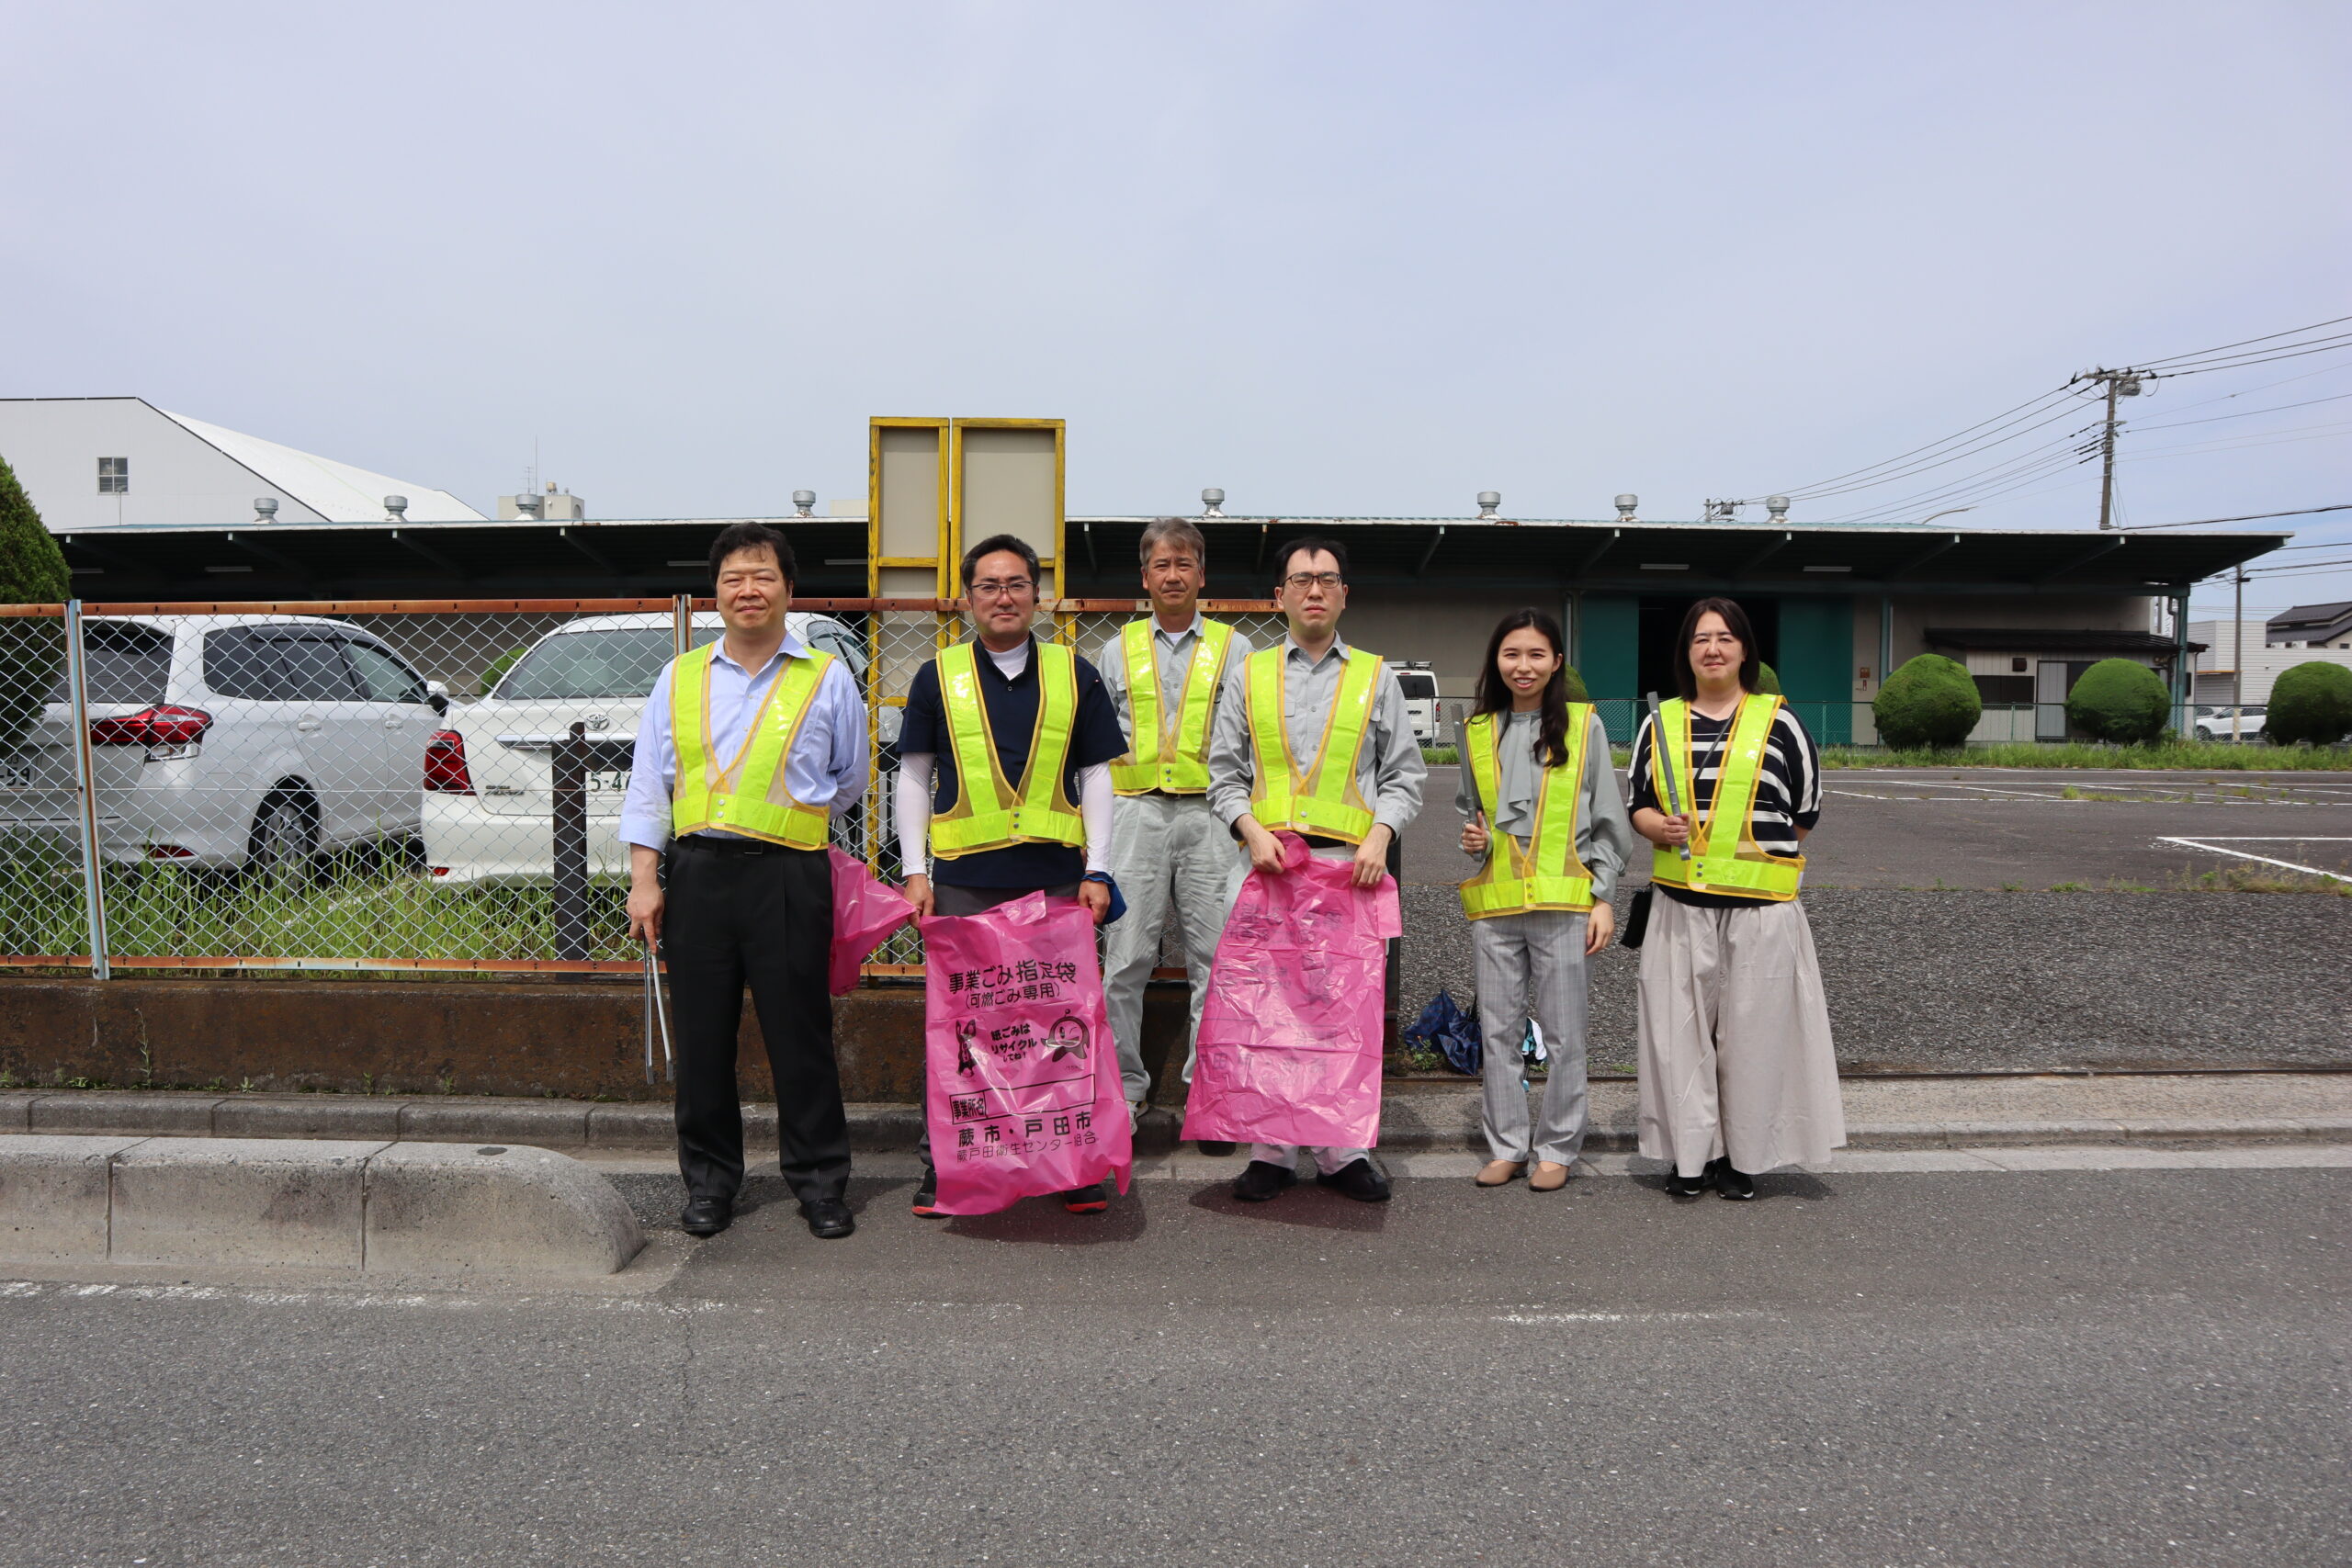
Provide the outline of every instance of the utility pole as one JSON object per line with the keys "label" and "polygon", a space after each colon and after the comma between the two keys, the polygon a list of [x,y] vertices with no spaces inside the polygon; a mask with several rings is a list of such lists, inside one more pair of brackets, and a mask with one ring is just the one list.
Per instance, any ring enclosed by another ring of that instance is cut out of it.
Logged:
{"label": "utility pole", "polygon": [[2154,378],[2151,373],[2131,369],[2110,370],[2101,368],[2077,376],[2076,380],[2104,382],[2105,413],[2100,441],[2102,470],[2098,526],[2102,531],[2114,529],[2113,512],[2115,447],[2120,423],[2117,412],[2118,397],[2142,396]]}
{"label": "utility pole", "polygon": [[2243,654],[2243,593],[2245,578],[2245,565],[2241,562],[2235,570],[2233,602],[2233,671],[2232,739],[2233,743],[2242,742]]}

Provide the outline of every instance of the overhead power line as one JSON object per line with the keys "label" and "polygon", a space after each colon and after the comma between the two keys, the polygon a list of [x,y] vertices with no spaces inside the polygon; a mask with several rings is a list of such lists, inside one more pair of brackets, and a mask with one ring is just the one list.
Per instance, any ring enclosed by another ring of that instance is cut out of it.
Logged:
{"label": "overhead power line", "polygon": [[2269,513],[2138,525],[2131,531],[2148,531],[2154,529],[2215,525],[2236,522],[2267,520],[2280,517],[2306,515],[2352,510],[2352,502]]}
{"label": "overhead power line", "polygon": [[2152,367],[2182,360],[2190,360],[2284,337],[2290,337],[2326,327],[2352,321],[2351,315],[2282,332],[2208,349],[2147,362]]}

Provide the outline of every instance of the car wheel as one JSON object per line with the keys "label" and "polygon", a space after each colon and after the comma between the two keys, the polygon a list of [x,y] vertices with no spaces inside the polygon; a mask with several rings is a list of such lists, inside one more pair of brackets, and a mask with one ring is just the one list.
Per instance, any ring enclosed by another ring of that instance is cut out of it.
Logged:
{"label": "car wheel", "polygon": [[246,869],[254,880],[275,886],[291,886],[307,880],[312,870],[317,849],[318,831],[315,818],[307,802],[300,797],[280,795],[268,800],[255,818],[250,840]]}

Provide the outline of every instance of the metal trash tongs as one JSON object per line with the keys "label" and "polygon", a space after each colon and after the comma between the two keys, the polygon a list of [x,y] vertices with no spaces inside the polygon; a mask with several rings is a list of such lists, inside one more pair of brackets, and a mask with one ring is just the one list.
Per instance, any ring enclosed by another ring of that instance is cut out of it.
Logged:
{"label": "metal trash tongs", "polygon": [[[1659,754],[1659,750],[1668,743],[1663,730],[1661,706],[1657,694],[1653,691],[1645,694],[1651,724],[1654,754]],[[1658,771],[1663,779],[1669,813],[1678,817],[1683,815],[1683,808],[1680,803],[1675,769],[1669,759]],[[1681,860],[1687,863],[1693,858],[1687,839],[1676,846]]]}
{"label": "metal trash tongs", "polygon": [[665,1077],[674,1082],[671,1030],[653,943],[648,939],[643,947],[645,998],[644,1014],[645,1075],[647,1084],[653,1083],[653,1056],[656,1032],[658,1028]]}

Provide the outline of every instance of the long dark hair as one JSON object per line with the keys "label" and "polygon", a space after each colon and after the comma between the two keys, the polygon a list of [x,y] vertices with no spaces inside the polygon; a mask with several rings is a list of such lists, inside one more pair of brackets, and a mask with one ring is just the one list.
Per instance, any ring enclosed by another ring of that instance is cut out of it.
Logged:
{"label": "long dark hair", "polygon": [[1498,653],[1508,634],[1520,629],[1534,629],[1549,642],[1561,661],[1546,683],[1539,704],[1540,727],[1534,752],[1544,767],[1561,767],[1568,760],[1566,694],[1566,650],[1565,636],[1558,620],[1541,609],[1528,606],[1505,615],[1498,624],[1490,638],[1476,692],[1474,714],[1509,713],[1512,705],[1512,695],[1498,670]]}
{"label": "long dark hair", "polygon": [[1671,666],[1679,695],[1687,702],[1695,700],[1698,686],[1690,660],[1690,648],[1701,616],[1712,612],[1721,616],[1731,635],[1739,642],[1743,651],[1738,671],[1739,683],[1745,693],[1756,693],[1759,681],[1760,654],[1748,616],[1736,602],[1725,597],[1708,597],[1692,604],[1682,619]]}

